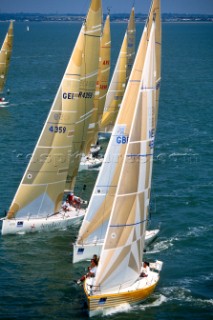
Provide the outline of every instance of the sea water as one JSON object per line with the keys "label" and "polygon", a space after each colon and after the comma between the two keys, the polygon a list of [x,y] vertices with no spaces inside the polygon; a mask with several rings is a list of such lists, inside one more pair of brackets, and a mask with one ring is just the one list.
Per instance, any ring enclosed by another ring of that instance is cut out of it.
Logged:
{"label": "sea water", "polygon": [[[212,161],[213,141],[212,123],[213,105],[213,23],[163,23],[162,62],[162,78],[153,172],[152,197],[151,210],[152,226],[160,226],[160,235],[147,252],[146,260],[158,259],[164,262],[161,278],[155,292],[145,303],[133,307],[127,306],[107,314],[106,319],[194,319],[211,319],[213,315],[213,278],[212,239],[213,225],[212,221],[213,187]],[[10,88],[9,107],[0,110],[0,216],[3,217],[13,198],[41,131],[63,75],[81,26],[81,23],[35,23],[20,23],[16,22],[14,26],[14,48],[6,88]],[[54,232],[2,237],[0,239],[0,319],[87,319],[82,310],[84,299],[83,290],[73,282],[84,272],[85,264],[72,265],[72,246],[78,231],[78,227]],[[84,199],[89,200],[98,171],[90,172],[85,171],[79,174],[76,190]],[[114,67],[126,27],[126,23],[112,23],[112,70]],[[8,23],[0,23],[0,44],[2,42],[8,27]],[[137,24],[137,45],[141,34],[143,24]],[[82,190],[85,183],[87,190]],[[30,25],[28,33],[26,25]]]}

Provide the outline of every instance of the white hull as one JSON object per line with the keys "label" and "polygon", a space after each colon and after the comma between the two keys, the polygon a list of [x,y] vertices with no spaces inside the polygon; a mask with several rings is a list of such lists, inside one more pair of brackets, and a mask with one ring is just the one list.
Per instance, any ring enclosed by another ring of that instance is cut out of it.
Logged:
{"label": "white hull", "polygon": [[57,214],[51,216],[47,218],[26,218],[20,219],[22,218],[10,219],[4,219],[2,223],[2,235],[13,234],[19,234],[30,233],[40,231],[48,231],[67,228],[67,227],[79,224],[83,218],[85,213],[85,209],[78,210],[74,209],[72,211],[66,212],[61,212]]}
{"label": "white hull", "polygon": [[[89,259],[95,254],[98,256],[100,256],[103,244],[103,242],[97,242],[99,241],[83,245],[74,244],[73,247],[73,263],[75,263]],[[148,230],[146,231],[145,240],[145,245],[148,246],[157,236],[159,232],[159,229],[155,229],[153,230]]]}
{"label": "white hull", "polygon": [[3,101],[5,102],[0,102],[0,107],[7,107],[7,106],[9,102],[7,101]]}
{"label": "white hull", "polygon": [[85,157],[83,158],[82,158],[80,163],[79,170],[79,171],[88,170],[92,170],[98,168],[102,165],[103,159],[104,158],[95,158],[89,157]]}

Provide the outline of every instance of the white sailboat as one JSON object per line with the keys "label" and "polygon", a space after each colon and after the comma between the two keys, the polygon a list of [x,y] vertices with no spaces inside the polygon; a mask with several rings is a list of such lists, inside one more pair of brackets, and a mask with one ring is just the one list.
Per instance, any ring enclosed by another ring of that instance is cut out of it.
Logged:
{"label": "white sailboat", "polygon": [[11,21],[9,27],[8,31],[6,35],[2,46],[0,52],[0,107],[5,107],[8,103],[3,95],[3,91],[5,86],[6,80],[7,75],[10,62],[13,44],[13,21]]}
{"label": "white sailboat", "polygon": [[100,123],[99,134],[99,138],[110,138],[112,131],[121,103],[126,87],[135,57],[135,37],[136,33],[135,24],[135,11],[133,6],[130,16],[127,28],[118,57],[107,94],[103,115]]}
{"label": "white sailboat", "polygon": [[65,190],[70,191],[74,189],[76,175],[78,170],[75,160],[76,155],[81,153],[82,144],[84,144],[85,139],[93,106],[93,100],[98,69],[100,43],[100,39],[102,28],[102,9],[101,0],[91,0],[91,2],[86,20],[83,24],[63,78],[48,116],[30,161],[7,214],[2,223],[2,235],[63,228],[78,222],[82,219],[85,213],[85,209],[70,207],[68,211],[62,210],[62,203]]}
{"label": "white sailboat", "polygon": [[[143,256],[143,251],[145,244],[145,235],[149,213],[154,145],[156,131],[160,78],[161,34],[160,9],[160,0],[153,0],[151,8],[141,39],[133,67],[119,112],[104,159],[88,210],[88,216],[96,216],[94,224],[88,226],[85,221],[84,227],[81,231],[82,241],[88,231],[91,235],[98,225],[103,225],[99,218],[101,212],[101,221],[107,221],[106,216],[110,215],[110,217],[96,274],[94,278],[86,278],[84,285],[84,290],[87,302],[89,315],[93,316],[101,313],[105,314],[109,309],[119,307],[123,305],[132,305],[143,301],[149,297],[155,288],[160,278],[160,272],[163,263],[159,260],[150,265],[150,271],[146,277],[141,276]],[[102,181],[99,180],[102,175]]]}
{"label": "white sailboat", "polygon": [[[99,188],[105,187],[110,185],[112,177],[114,164],[110,162],[110,156],[114,157],[113,155],[115,151],[109,154],[109,159],[105,160],[103,166],[97,179],[93,194],[91,198],[90,203],[79,232],[77,240],[73,247],[73,263],[85,260],[91,258],[95,254],[100,256],[110,216],[108,201],[112,202],[112,195],[105,193],[100,193]],[[106,124],[113,120],[113,124],[115,122],[125,89],[126,85],[126,80],[128,80],[134,59],[135,53],[135,19],[134,8],[132,8],[128,25],[124,38],[112,80],[107,95],[106,104],[109,108],[105,112],[102,121]],[[145,237],[146,246],[150,244],[157,236],[159,232],[159,229],[155,229],[151,230],[146,230]],[[117,184],[117,176],[116,176],[113,183]],[[109,134],[110,131],[107,130],[105,133]],[[112,127],[107,125],[106,128]],[[127,51],[129,47],[130,52]]]}
{"label": "white sailboat", "polygon": [[103,112],[104,105],[108,88],[108,84],[110,72],[110,66],[111,44],[110,19],[109,13],[104,24],[103,33],[101,37],[100,47],[99,68],[97,80],[96,85],[96,90],[93,102],[94,103],[94,107],[89,126],[87,136],[84,153],[82,157],[80,162],[79,171],[85,170],[96,169],[102,164],[103,158],[98,156],[99,151],[101,150],[101,146],[96,143],[98,137],[99,125]]}

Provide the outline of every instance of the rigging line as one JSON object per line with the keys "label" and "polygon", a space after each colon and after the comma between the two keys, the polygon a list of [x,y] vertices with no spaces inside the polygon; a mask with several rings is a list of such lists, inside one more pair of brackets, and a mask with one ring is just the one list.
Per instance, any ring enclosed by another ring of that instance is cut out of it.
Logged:
{"label": "rigging line", "polygon": [[149,220],[147,219],[143,220],[142,220],[138,222],[130,224],[124,224],[118,225],[120,224],[113,225],[108,226],[114,228],[123,227],[130,227],[144,223]]}

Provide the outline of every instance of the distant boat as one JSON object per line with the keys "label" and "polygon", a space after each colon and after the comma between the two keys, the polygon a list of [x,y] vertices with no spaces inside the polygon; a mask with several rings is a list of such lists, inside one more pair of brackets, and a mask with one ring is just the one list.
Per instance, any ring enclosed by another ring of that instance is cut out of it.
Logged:
{"label": "distant boat", "polygon": [[94,106],[90,122],[86,139],[84,154],[83,154],[79,168],[79,170],[86,170],[95,169],[101,165],[103,158],[98,156],[101,146],[97,143],[98,137],[99,125],[102,116],[107,92],[110,72],[110,64],[111,44],[110,21],[110,17],[108,13],[104,26],[103,31],[101,38],[100,47],[99,67],[97,80],[96,85],[96,89],[94,99]]}
{"label": "distant boat", "polygon": [[[145,234],[149,217],[149,213],[154,146],[156,128],[160,79],[161,33],[160,10],[160,0],[153,0],[149,15],[145,25],[132,70],[104,159],[90,202],[87,213],[88,221],[92,215],[95,221],[90,225],[86,220],[82,228],[79,240],[84,241],[85,237],[92,239],[93,233],[99,227],[99,234],[105,220],[107,229],[95,278],[85,278],[84,289],[89,315],[92,316],[112,310],[123,305],[132,305],[145,300],[151,295],[159,280],[163,262],[157,261],[150,263],[150,270],[146,277],[142,276],[143,256],[145,241]],[[108,216],[110,216],[108,224]]]}
{"label": "distant boat", "polygon": [[28,25],[26,28],[27,33],[28,32],[30,31],[30,27]]}
{"label": "distant boat", "polygon": [[110,138],[112,131],[123,97],[126,87],[127,82],[131,71],[135,56],[135,36],[136,32],[135,25],[135,12],[133,7],[131,11],[130,17],[122,44],[116,64],[112,77],[107,95],[102,118],[100,124],[100,128],[99,137],[103,138]]}
{"label": "distant boat", "polygon": [[62,209],[63,198],[74,190],[75,180],[78,170],[75,160],[76,156],[81,153],[82,144],[84,143],[93,106],[93,100],[98,70],[100,43],[100,39],[102,28],[102,11],[101,0],[91,0],[90,7],[85,21],[83,24],[61,83],[50,111],[27,168],[7,214],[2,223],[2,234],[14,234],[63,228],[78,223],[83,217],[86,209],[70,207],[68,212]]}
{"label": "distant boat", "polygon": [[9,28],[2,46],[0,52],[0,107],[5,107],[8,103],[3,95],[3,91],[5,86],[6,80],[7,75],[10,62],[13,44],[13,21],[11,21],[9,27]]}

